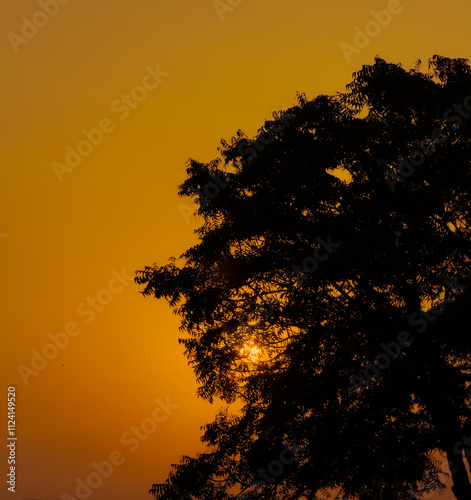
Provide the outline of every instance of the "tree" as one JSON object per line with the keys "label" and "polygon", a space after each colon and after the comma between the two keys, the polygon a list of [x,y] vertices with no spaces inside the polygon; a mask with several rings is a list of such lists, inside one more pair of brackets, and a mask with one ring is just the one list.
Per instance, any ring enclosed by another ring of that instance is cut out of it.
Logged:
{"label": "tree", "polygon": [[470,235],[471,71],[467,60],[433,56],[427,72],[420,71],[420,61],[409,71],[378,58],[355,74],[345,93],[308,100],[304,94],[297,95],[297,106],[275,113],[251,139],[239,130],[229,143],[223,140],[219,158],[207,164],[189,160],[187,180],[180,186],[180,196],[197,197],[198,216],[202,218],[198,243],[164,266],[149,266],[137,272],[136,283],[144,285],[142,294],[166,299],[182,319],[181,328],[188,335],[180,340],[199,383],[198,395],[211,402],[217,396],[229,405],[237,399],[244,405],[237,415],[224,408],[204,431],[205,452],[174,465],[165,484],[155,484],[150,491],[159,500],[250,498],[310,499],[334,489],[339,498],[377,499],[420,498],[420,494],[444,488],[437,453],[447,454],[457,500],[471,498],[465,462],[471,458],[470,417],[471,340],[467,330],[470,301]]}

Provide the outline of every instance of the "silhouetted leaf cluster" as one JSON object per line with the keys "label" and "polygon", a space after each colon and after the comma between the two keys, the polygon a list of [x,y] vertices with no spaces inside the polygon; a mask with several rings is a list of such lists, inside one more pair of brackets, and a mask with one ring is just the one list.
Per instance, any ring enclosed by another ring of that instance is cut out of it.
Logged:
{"label": "silhouetted leaf cluster", "polygon": [[[182,320],[182,343],[199,382],[199,395],[207,400],[243,401],[243,409],[237,416],[223,410],[204,431],[205,452],[174,465],[166,483],[154,485],[151,491],[158,500],[225,499],[236,497],[238,487],[250,498],[311,499],[334,489],[341,499],[408,499],[410,490],[443,488],[442,483],[427,481],[428,474],[440,472],[435,450],[448,452],[470,427],[471,341],[468,316],[470,300],[467,291],[432,320],[424,333],[418,334],[407,322],[412,314],[442,303],[454,290],[445,291],[444,280],[469,284],[470,264],[471,117],[457,122],[448,111],[471,95],[471,70],[466,60],[434,56],[429,62],[429,72],[421,73],[419,62],[411,71],[378,58],[357,72],[345,93],[308,99],[299,93],[296,105],[266,121],[253,139],[240,132],[229,141],[221,141],[220,158],[205,164],[191,159],[179,194],[192,197],[218,174],[229,182],[218,194],[204,203],[197,197],[202,225],[196,231],[200,241],[168,265],[147,267],[137,274],[136,282],[144,286],[142,294],[166,299]],[[414,340],[388,368],[358,391],[351,382],[351,375],[363,376],[365,359],[372,361],[403,330],[409,331]],[[390,188],[384,172],[397,172],[402,161],[439,127],[447,136],[414,172]],[[294,439],[300,446],[296,459],[263,488],[254,486],[260,468],[265,469]],[[240,352],[250,340],[261,349],[260,361],[251,364]],[[315,256],[323,255],[313,272],[301,267]],[[260,313],[267,301],[275,306],[269,315]],[[329,253],[319,239],[339,245]]]}

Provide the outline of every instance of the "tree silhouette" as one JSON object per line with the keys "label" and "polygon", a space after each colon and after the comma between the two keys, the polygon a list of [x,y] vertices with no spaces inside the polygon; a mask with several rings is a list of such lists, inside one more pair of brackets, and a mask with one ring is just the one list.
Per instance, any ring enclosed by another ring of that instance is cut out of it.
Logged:
{"label": "tree silhouette", "polygon": [[197,196],[198,212],[204,223],[196,231],[200,242],[166,265],[149,267],[137,272],[136,282],[144,286],[142,294],[166,299],[182,319],[181,329],[188,335],[180,341],[199,382],[198,395],[211,402],[216,396],[229,404],[239,399],[243,410],[233,415],[225,407],[204,430],[205,452],[174,465],[165,484],[155,484],[150,492],[159,500],[250,498],[310,499],[331,491],[345,499],[419,499],[421,494],[444,488],[437,453],[446,454],[452,475],[454,496],[459,500],[471,498],[471,488],[465,465],[471,454],[470,385],[471,379],[471,342],[469,332],[470,227],[471,71],[467,60],[433,56],[426,73],[420,70],[420,60],[411,71],[377,58],[354,75],[345,93],[309,99],[298,93],[296,107],[275,113],[251,139],[241,132],[220,147],[220,157],[207,164],[189,160],[188,178],[180,187],[180,196]]}

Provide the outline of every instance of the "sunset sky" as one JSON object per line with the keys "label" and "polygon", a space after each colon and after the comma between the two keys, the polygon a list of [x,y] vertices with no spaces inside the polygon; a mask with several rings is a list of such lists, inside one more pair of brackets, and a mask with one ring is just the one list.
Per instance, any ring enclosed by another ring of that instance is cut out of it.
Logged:
{"label": "sunset sky", "polygon": [[[419,57],[425,64],[433,54],[467,58],[471,55],[470,0],[317,1],[313,0],[126,0],[6,0],[0,20],[1,109],[0,260],[2,295],[0,320],[3,341],[2,390],[6,403],[8,386],[17,387],[17,493],[9,493],[2,478],[0,498],[56,500],[78,499],[76,489],[90,474],[99,486],[81,496],[97,500],[146,500],[152,483],[165,481],[171,463],[202,450],[200,426],[211,421],[221,404],[209,405],[196,397],[196,381],[177,341],[179,320],[164,302],[142,297],[132,279],[136,270],[179,254],[196,241],[192,230],[198,226],[191,201],[177,197],[177,187],[185,178],[185,164],[190,157],[203,161],[212,161],[222,138],[229,140],[239,128],[252,136],[274,110],[294,106],[296,91],[305,92],[308,98],[343,91],[361,65],[373,63],[375,55],[410,68]],[[111,460],[116,464],[99,476],[94,465]],[[7,472],[7,450],[1,456],[2,475]],[[0,420],[5,431],[7,412],[5,402]],[[373,37],[358,35],[366,29]]]}

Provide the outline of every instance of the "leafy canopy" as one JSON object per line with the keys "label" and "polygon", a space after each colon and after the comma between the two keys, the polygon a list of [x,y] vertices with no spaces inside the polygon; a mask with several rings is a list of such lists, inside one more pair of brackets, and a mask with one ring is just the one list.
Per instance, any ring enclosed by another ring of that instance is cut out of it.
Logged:
{"label": "leafy canopy", "polygon": [[[355,73],[345,92],[308,99],[299,93],[294,107],[274,114],[251,139],[240,130],[229,142],[223,140],[219,158],[205,164],[190,159],[180,196],[195,197],[202,224],[197,230],[198,243],[164,266],[152,265],[137,273],[136,282],[144,286],[142,294],[166,299],[181,319],[182,343],[199,382],[198,394],[210,402],[216,397],[229,404],[239,399],[244,407],[235,415],[224,408],[204,431],[205,452],[174,465],[166,483],[154,485],[151,491],[158,500],[207,499],[247,498],[312,499],[334,489],[342,499],[398,499],[443,487],[434,451],[448,452],[470,426],[471,341],[463,329],[469,298],[467,292],[460,294],[470,279],[470,119],[466,116],[471,94],[471,70],[466,60],[433,56],[427,72],[420,72],[420,61],[411,71],[378,58]],[[386,368],[378,368],[377,357],[402,332],[408,333],[408,340]],[[425,320],[425,334],[411,324],[411,317]],[[291,461],[281,462],[281,452],[292,448]],[[447,299],[451,302],[441,312],[431,309]],[[247,348],[258,355],[254,359],[247,355]],[[459,470],[452,478],[459,484]],[[461,466],[461,457],[452,457]]]}

